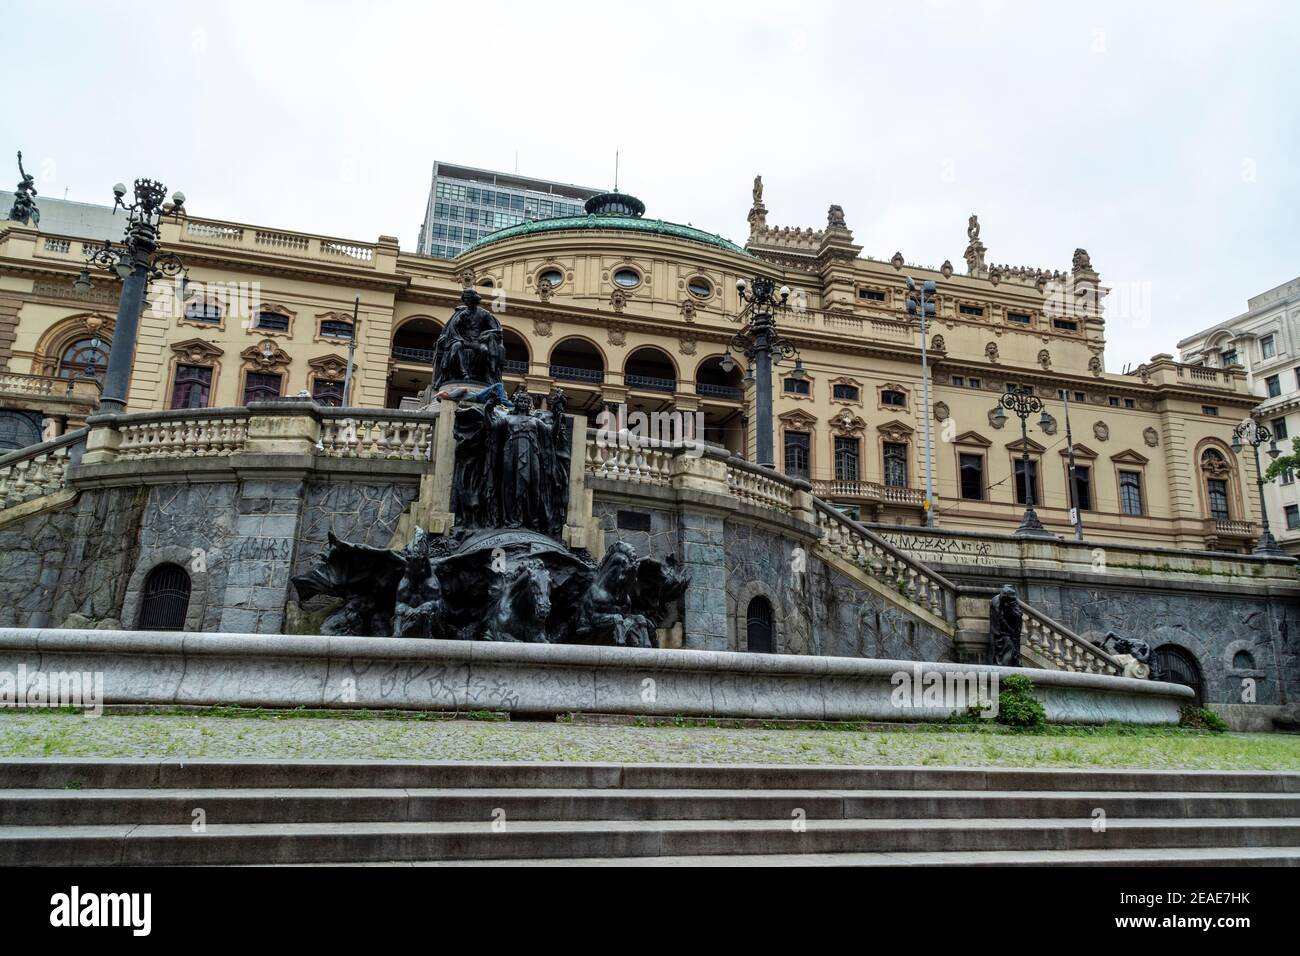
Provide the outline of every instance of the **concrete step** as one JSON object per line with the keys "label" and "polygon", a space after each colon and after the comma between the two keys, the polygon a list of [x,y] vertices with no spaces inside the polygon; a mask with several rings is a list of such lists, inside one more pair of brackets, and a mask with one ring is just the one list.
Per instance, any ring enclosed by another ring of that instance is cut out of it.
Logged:
{"label": "concrete step", "polygon": [[516,821],[669,820],[747,819],[789,820],[796,811],[811,819],[1090,818],[1098,808],[1109,818],[1300,818],[1300,795],[1178,792],[1120,793],[1099,792],[879,790],[828,790],[421,788],[319,788],[163,789],[117,788],[88,790],[18,789],[0,791],[0,826],[84,826],[122,824],[191,824],[195,809],[202,809],[208,824],[437,821],[456,822],[490,821],[498,810]]}
{"label": "concrete step", "polygon": [[[1192,848],[1135,849],[935,852],[902,854],[898,853],[771,854],[749,855],[673,856],[613,858],[567,858],[495,860],[422,860],[329,864],[324,866],[406,867],[531,866],[607,867],[626,866],[675,867],[721,866],[732,867],[801,867],[1010,866],[1225,866],[1300,867],[1300,846],[1288,847]],[[323,864],[287,864],[291,866],[314,866]]]}
{"label": "concrete step", "polygon": [[187,825],[0,826],[0,865],[154,865],[575,858],[795,854],[1077,850],[1270,847],[1300,847],[1300,821],[1294,818],[1208,819],[1109,819],[1104,833],[1093,830],[1091,818],[986,818],[958,820],[805,820],[798,829],[791,820],[512,821],[496,831],[490,822],[446,822],[210,824],[200,834]]}
{"label": "concrete step", "polygon": [[156,788],[177,789],[254,788],[506,788],[806,790],[1049,791],[1229,793],[1300,793],[1300,773],[1213,771],[1081,770],[1076,769],[632,764],[532,762],[225,760],[58,758],[8,758],[0,761],[0,789],[41,789]]}

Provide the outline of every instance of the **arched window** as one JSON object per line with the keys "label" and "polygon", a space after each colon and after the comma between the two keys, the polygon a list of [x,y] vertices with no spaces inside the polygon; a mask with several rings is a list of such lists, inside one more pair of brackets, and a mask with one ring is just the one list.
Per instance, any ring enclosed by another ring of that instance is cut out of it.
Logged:
{"label": "arched window", "polygon": [[773,653],[773,618],[771,604],[766,598],[759,596],[753,598],[749,603],[746,614],[747,651],[759,653]]}
{"label": "arched window", "polygon": [[86,337],[76,339],[65,346],[60,356],[57,372],[58,377],[71,378],[84,375],[89,370],[93,377],[102,381],[107,366],[108,352],[103,340]]}
{"label": "arched window", "polygon": [[186,571],[176,564],[164,563],[151,570],[144,583],[138,627],[147,630],[180,630],[184,628],[191,590],[191,581]]}
{"label": "arched window", "polygon": [[1209,517],[1219,520],[1229,520],[1231,516],[1229,501],[1229,482],[1231,474],[1231,467],[1220,452],[1212,447],[1205,450],[1201,458],[1201,467],[1205,480],[1206,500]]}
{"label": "arched window", "polygon": [[1249,670],[1255,669],[1255,662],[1253,657],[1248,650],[1238,650],[1234,655],[1232,665],[1234,669]]}
{"label": "arched window", "polygon": [[1190,686],[1194,692],[1194,705],[1199,707],[1202,703],[1202,681],[1200,668],[1194,657],[1185,649],[1175,645],[1165,645],[1155,650],[1152,655],[1152,663],[1153,677],[1158,680]]}

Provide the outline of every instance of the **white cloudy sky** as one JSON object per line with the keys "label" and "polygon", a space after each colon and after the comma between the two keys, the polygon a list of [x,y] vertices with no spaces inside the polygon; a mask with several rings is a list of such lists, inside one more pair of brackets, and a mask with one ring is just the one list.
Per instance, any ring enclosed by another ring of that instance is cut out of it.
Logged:
{"label": "white cloudy sky", "polygon": [[801,2],[400,3],[388,2],[27,3],[6,3],[0,146],[23,149],[43,195],[101,202],[113,182],[147,174],[186,191],[195,214],[363,239],[394,233],[408,249],[416,242],[434,158],[510,171],[588,185],[611,184],[615,149],[622,153],[622,185],[646,201],[649,215],[693,224],[744,242],[752,176],[763,173],[772,223],[821,226],[829,203],[840,203],[866,255],[936,265],[950,257],[960,268],[967,215],[978,212],[991,261],[1065,269],[1078,245],[1130,305],[1110,318],[1107,364],[1112,371],[1173,348],[1180,337],[1244,311],[1246,298],[1300,274],[1297,250],[1300,7],[1292,3],[1231,3]]}

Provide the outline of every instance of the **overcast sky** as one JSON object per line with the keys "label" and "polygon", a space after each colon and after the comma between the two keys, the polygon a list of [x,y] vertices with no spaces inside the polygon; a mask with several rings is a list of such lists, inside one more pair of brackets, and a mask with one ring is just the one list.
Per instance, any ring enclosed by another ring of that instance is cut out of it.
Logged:
{"label": "overcast sky", "polygon": [[772,224],[822,227],[829,203],[840,203],[865,255],[936,266],[950,258],[961,271],[967,216],[978,212],[990,262],[1068,269],[1073,249],[1083,246],[1113,293],[1108,319],[1108,370],[1174,349],[1177,339],[1246,310],[1246,298],[1299,275],[1300,5],[1287,4],[923,2],[789,3],[390,3],[382,2],[32,3],[6,2],[0,147],[22,149],[42,195],[106,202],[113,182],[150,175],[186,192],[193,214],[359,239],[390,233],[414,248],[436,158],[596,187],[612,186],[615,150],[621,151],[621,186],[646,201],[647,215],[692,224],[744,243],[752,177],[761,172]]}

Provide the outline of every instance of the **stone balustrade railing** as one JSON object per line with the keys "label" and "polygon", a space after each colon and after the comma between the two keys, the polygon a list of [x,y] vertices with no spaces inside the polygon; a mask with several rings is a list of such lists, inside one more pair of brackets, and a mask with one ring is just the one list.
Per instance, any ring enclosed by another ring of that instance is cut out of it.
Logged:
{"label": "stone balustrade railing", "polygon": [[756,506],[771,509],[787,515],[794,511],[796,490],[807,485],[801,482],[796,485],[794,480],[768,469],[762,468],[738,458],[731,458],[727,463],[726,477],[729,491],[738,499]]}
{"label": "stone balustrade railing", "polygon": [[228,456],[241,451],[246,447],[248,436],[248,409],[232,408],[226,409],[182,411],[124,416],[116,428],[121,438],[116,452],[118,460],[135,460],[155,458],[190,458]]}
{"label": "stone balustrade railing", "polygon": [[437,415],[403,415],[395,412],[387,413],[364,412],[358,409],[323,409],[320,414],[321,422],[317,453],[336,458],[363,458],[410,461],[427,461],[431,459]]}
{"label": "stone balustrade railing", "polygon": [[1022,655],[1029,661],[1049,669],[1114,676],[1122,676],[1124,667],[1116,658],[1060,624],[1022,603],[1023,621],[1021,640]]}
{"label": "stone balustrade railing", "polygon": [[647,439],[621,432],[588,429],[585,460],[586,473],[595,477],[665,486],[670,483],[674,456],[684,451],[684,446]]}
{"label": "stone balustrade railing", "polygon": [[813,501],[822,547],[848,561],[873,578],[941,619],[951,621],[955,613],[955,601],[959,588],[944,577],[911,558],[876,534],[819,499]]}
{"label": "stone balustrade railing", "polygon": [[66,486],[67,467],[75,460],[86,436],[86,428],[81,428],[47,442],[14,451],[0,457],[0,509],[8,508],[21,503],[58,492]]}

